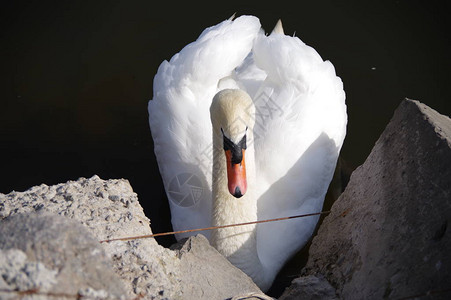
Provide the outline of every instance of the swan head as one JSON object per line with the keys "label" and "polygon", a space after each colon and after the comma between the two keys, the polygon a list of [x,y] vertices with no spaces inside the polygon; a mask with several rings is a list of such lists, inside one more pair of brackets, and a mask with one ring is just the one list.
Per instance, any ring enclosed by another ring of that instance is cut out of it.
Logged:
{"label": "swan head", "polygon": [[214,96],[210,110],[210,114],[213,127],[213,133],[215,137],[220,139],[225,156],[224,162],[227,166],[227,172],[228,190],[230,194],[237,198],[243,197],[247,190],[246,165],[245,154],[254,123],[255,108],[252,100],[246,92],[238,89],[226,89],[219,92]]}

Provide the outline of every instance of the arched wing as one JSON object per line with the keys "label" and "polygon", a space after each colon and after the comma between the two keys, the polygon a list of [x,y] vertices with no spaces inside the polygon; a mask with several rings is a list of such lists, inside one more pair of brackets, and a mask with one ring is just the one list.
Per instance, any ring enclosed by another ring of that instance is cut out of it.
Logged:
{"label": "arched wing", "polygon": [[[336,76],[333,65],[329,61],[324,61],[314,49],[304,44],[300,39],[279,34],[272,34],[268,36],[259,36],[254,43],[252,54],[243,65],[243,69],[235,75],[243,80],[238,81],[251,91],[256,108],[256,123],[254,129],[254,141],[258,183],[259,187],[258,216],[260,220],[321,211],[325,194],[332,177],[338,156],[345,136],[347,119],[344,92],[341,80]],[[313,231],[317,221],[317,216],[301,219],[259,224],[257,231],[258,250],[262,261],[279,265],[298,248],[306,243]],[[245,73],[268,75],[260,84],[247,81]],[[275,261],[270,257],[279,257],[281,261]]]}
{"label": "arched wing", "polygon": [[[188,45],[168,61],[164,61],[160,66],[154,80],[154,96],[148,105],[150,127],[154,143],[154,149],[170,205],[174,230],[181,230],[206,227],[210,225],[211,209],[212,132],[209,109],[213,97],[222,85],[235,83],[226,83],[235,68],[240,65],[251,50],[254,40],[260,29],[260,22],[256,17],[244,16],[233,21],[227,20],[215,26],[206,29],[195,42]],[[177,238],[187,236],[178,234]]]}

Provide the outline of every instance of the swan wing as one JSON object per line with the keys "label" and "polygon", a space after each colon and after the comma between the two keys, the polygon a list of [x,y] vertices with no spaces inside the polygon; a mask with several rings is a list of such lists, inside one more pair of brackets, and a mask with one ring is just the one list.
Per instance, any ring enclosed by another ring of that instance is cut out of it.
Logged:
{"label": "swan wing", "polygon": [[[247,71],[254,74],[266,73],[266,77],[256,90],[257,84],[247,84],[245,80],[239,81],[251,90],[256,108],[256,123],[254,129],[254,141],[258,188],[258,216],[259,220],[317,212],[321,210],[325,194],[333,175],[337,160],[346,132],[347,115],[342,80],[336,76],[334,66],[328,61],[324,61],[316,51],[302,42],[299,38],[274,33],[269,36],[261,35],[255,40],[251,56],[247,60],[247,67],[235,76],[244,78]],[[309,217],[299,219],[259,224],[257,228],[258,253],[262,262],[272,268],[280,268],[284,262],[309,240],[319,217]]]}
{"label": "swan wing", "polygon": [[[233,79],[229,79],[234,69],[241,64],[251,50],[255,38],[260,30],[260,24],[257,18],[249,16],[243,16],[233,20],[227,20],[215,26],[205,29],[196,41],[186,46],[169,61],[164,61],[160,66],[154,80],[154,98],[148,103],[149,121],[154,144],[154,149],[158,164],[170,205],[173,227],[176,231],[211,226],[211,204],[212,136],[212,129],[209,110],[212,99],[218,90],[236,84]],[[182,234],[175,236],[179,239],[189,234]],[[203,232],[208,238],[210,232]]]}

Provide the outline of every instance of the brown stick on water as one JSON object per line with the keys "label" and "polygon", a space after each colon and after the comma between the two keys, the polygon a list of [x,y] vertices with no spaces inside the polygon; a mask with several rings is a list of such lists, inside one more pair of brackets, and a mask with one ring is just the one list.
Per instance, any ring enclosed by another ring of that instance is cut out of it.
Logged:
{"label": "brown stick on water", "polygon": [[118,238],[103,240],[99,243],[106,243],[114,241],[124,241],[140,239],[149,238],[160,236],[172,235],[174,234],[194,232],[208,230],[218,229],[232,227],[254,224],[262,223],[279,221],[312,216],[321,215],[330,213],[330,211],[323,211],[321,212],[298,215],[271,219],[255,221],[242,223],[210,227],[194,229],[178,231],[169,232],[138,236],[130,237]]}

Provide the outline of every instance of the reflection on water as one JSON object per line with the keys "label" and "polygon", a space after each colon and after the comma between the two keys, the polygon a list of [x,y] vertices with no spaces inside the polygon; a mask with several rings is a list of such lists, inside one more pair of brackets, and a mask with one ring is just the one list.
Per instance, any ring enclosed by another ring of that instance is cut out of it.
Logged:
{"label": "reflection on water", "polygon": [[[54,184],[97,174],[102,178],[128,178],[152,222],[153,232],[160,232],[170,230],[168,207],[152,149],[152,142],[147,123],[147,101],[152,98],[152,81],[159,64],[196,38],[203,28],[214,24],[236,12],[240,14],[254,14],[260,17],[264,28],[271,30],[277,19],[282,17],[287,34],[296,33],[303,41],[312,46],[325,58],[332,61],[345,86],[349,116],[348,135],[342,150],[342,159],[354,168],[363,162],[397,106],[404,97],[418,99],[444,114],[451,114],[449,75],[451,70],[449,36],[445,29],[449,27],[448,8],[420,1],[383,1],[362,4],[358,1],[349,1],[345,4],[330,0],[319,4],[310,3],[298,8],[288,7],[266,7],[258,2],[220,7],[197,7],[191,2],[182,7],[169,3],[156,9],[150,1],[134,1],[130,3],[114,3],[110,1],[72,2],[59,1],[51,5],[15,1],[2,9],[0,19],[1,59],[2,63],[0,125],[1,143],[1,171],[0,192],[20,191],[41,183]],[[172,240],[162,239],[162,243],[167,244]]]}

